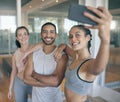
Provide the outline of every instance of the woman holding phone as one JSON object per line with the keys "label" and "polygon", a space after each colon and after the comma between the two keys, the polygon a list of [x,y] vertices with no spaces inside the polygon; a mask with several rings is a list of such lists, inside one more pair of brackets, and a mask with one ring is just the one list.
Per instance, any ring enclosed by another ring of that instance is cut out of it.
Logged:
{"label": "woman holding phone", "polygon": [[[87,98],[88,92],[94,81],[97,76],[98,75],[105,69],[108,62],[109,55],[110,39],[110,24],[112,19],[112,15],[110,13],[106,8],[102,7],[98,7],[97,9],[92,7],[88,7],[86,8],[93,12],[99,17],[89,14],[88,12],[84,12],[84,15],[94,21],[97,22],[97,25],[92,26],[76,25],[71,28],[69,32],[69,42],[72,48],[72,49],[65,44],[60,45],[58,50],[55,55],[56,57],[60,55],[60,53],[64,50],[68,55],[72,56],[72,62],[68,67],[66,71],[65,78],[66,79],[65,86],[65,91],[66,101],[69,102],[89,102],[89,100]],[[96,58],[92,58],[90,53],[90,49],[92,36],[91,31],[88,29],[96,29],[98,30],[98,34],[101,41],[99,50],[97,55]]]}

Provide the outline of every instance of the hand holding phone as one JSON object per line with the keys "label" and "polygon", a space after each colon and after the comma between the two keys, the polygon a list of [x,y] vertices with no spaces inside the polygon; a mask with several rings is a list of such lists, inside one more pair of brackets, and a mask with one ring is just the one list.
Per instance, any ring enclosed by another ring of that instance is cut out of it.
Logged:
{"label": "hand holding phone", "polygon": [[68,17],[68,19],[72,20],[83,23],[93,25],[97,25],[97,23],[89,18],[85,16],[84,15],[84,14],[82,13],[87,12],[93,15],[98,17],[96,14],[89,10],[88,10],[86,6],[82,5],[75,4],[71,4],[69,8]]}

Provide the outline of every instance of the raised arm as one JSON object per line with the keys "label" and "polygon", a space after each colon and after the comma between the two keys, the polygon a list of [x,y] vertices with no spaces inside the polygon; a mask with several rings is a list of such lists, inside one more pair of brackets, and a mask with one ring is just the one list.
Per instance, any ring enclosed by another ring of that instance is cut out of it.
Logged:
{"label": "raised arm", "polygon": [[63,54],[61,58],[57,63],[57,66],[55,71],[53,71],[55,72],[49,75],[42,75],[37,73],[33,71],[32,76],[37,80],[38,80],[46,85],[51,86],[55,86],[56,87],[60,85],[64,77],[67,66],[68,58],[66,54]]}
{"label": "raised arm", "polygon": [[35,51],[36,51],[41,48],[43,47],[43,43],[41,42],[39,43],[38,43],[34,45],[29,49],[26,51],[22,59],[24,61],[27,56]]}
{"label": "raised arm", "polygon": [[36,51],[41,48],[43,47],[43,43],[41,42],[39,43],[38,43],[34,45],[33,46],[28,52],[28,54],[32,53],[32,52]]}
{"label": "raised arm", "polygon": [[92,7],[88,7],[88,9],[96,13],[100,18],[98,18],[87,13],[85,13],[85,15],[94,21],[95,21],[99,24],[96,26],[91,26],[88,28],[97,29],[98,29],[99,33],[99,36],[101,41],[99,50],[95,60],[93,60],[93,63],[91,67],[91,73],[95,74],[96,75],[100,74],[106,67],[106,66],[108,62],[109,56],[110,40],[110,25],[112,20],[112,16],[108,10],[103,7],[99,7],[98,9]]}

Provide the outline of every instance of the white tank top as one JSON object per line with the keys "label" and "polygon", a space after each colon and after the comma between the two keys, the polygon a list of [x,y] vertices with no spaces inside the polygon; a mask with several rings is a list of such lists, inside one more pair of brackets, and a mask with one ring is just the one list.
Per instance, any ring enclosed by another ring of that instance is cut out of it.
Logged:
{"label": "white tank top", "polygon": [[[54,57],[53,55],[56,49],[51,53],[50,54],[46,54],[44,53],[42,48],[37,51],[33,53],[33,57],[34,67],[35,72],[46,75],[48,75],[54,72],[55,69],[57,64],[55,60],[54,61]],[[60,86],[58,87],[33,87],[32,96],[32,102],[63,102],[62,98],[62,94],[61,91]]]}

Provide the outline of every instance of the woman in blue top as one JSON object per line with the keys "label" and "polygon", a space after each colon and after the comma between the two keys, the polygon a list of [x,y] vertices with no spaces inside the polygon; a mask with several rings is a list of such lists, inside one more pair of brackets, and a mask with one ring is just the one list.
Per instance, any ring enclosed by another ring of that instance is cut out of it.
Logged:
{"label": "woman in blue top", "polygon": [[[105,69],[108,61],[109,56],[110,38],[110,25],[112,18],[112,16],[108,10],[103,7],[99,7],[98,9],[91,7],[87,7],[87,8],[95,13],[99,16],[99,18],[92,15],[86,12],[83,14],[94,21],[98,23],[98,25],[94,26],[89,26],[77,25],[72,27],[69,32],[69,41],[72,48],[72,51],[67,45],[63,44],[58,47],[60,47],[58,51],[59,52],[56,52],[55,56],[59,56],[59,53],[64,50],[66,53],[72,56],[72,63],[71,63],[66,71],[65,93],[65,94],[67,102],[88,102],[87,97],[88,91],[89,89],[96,77],[98,75]],[[99,50],[97,55],[96,58],[91,58],[90,52],[89,50],[91,38],[91,33],[89,29],[90,28],[94,29],[98,29],[98,31],[99,37],[101,41]]]}

